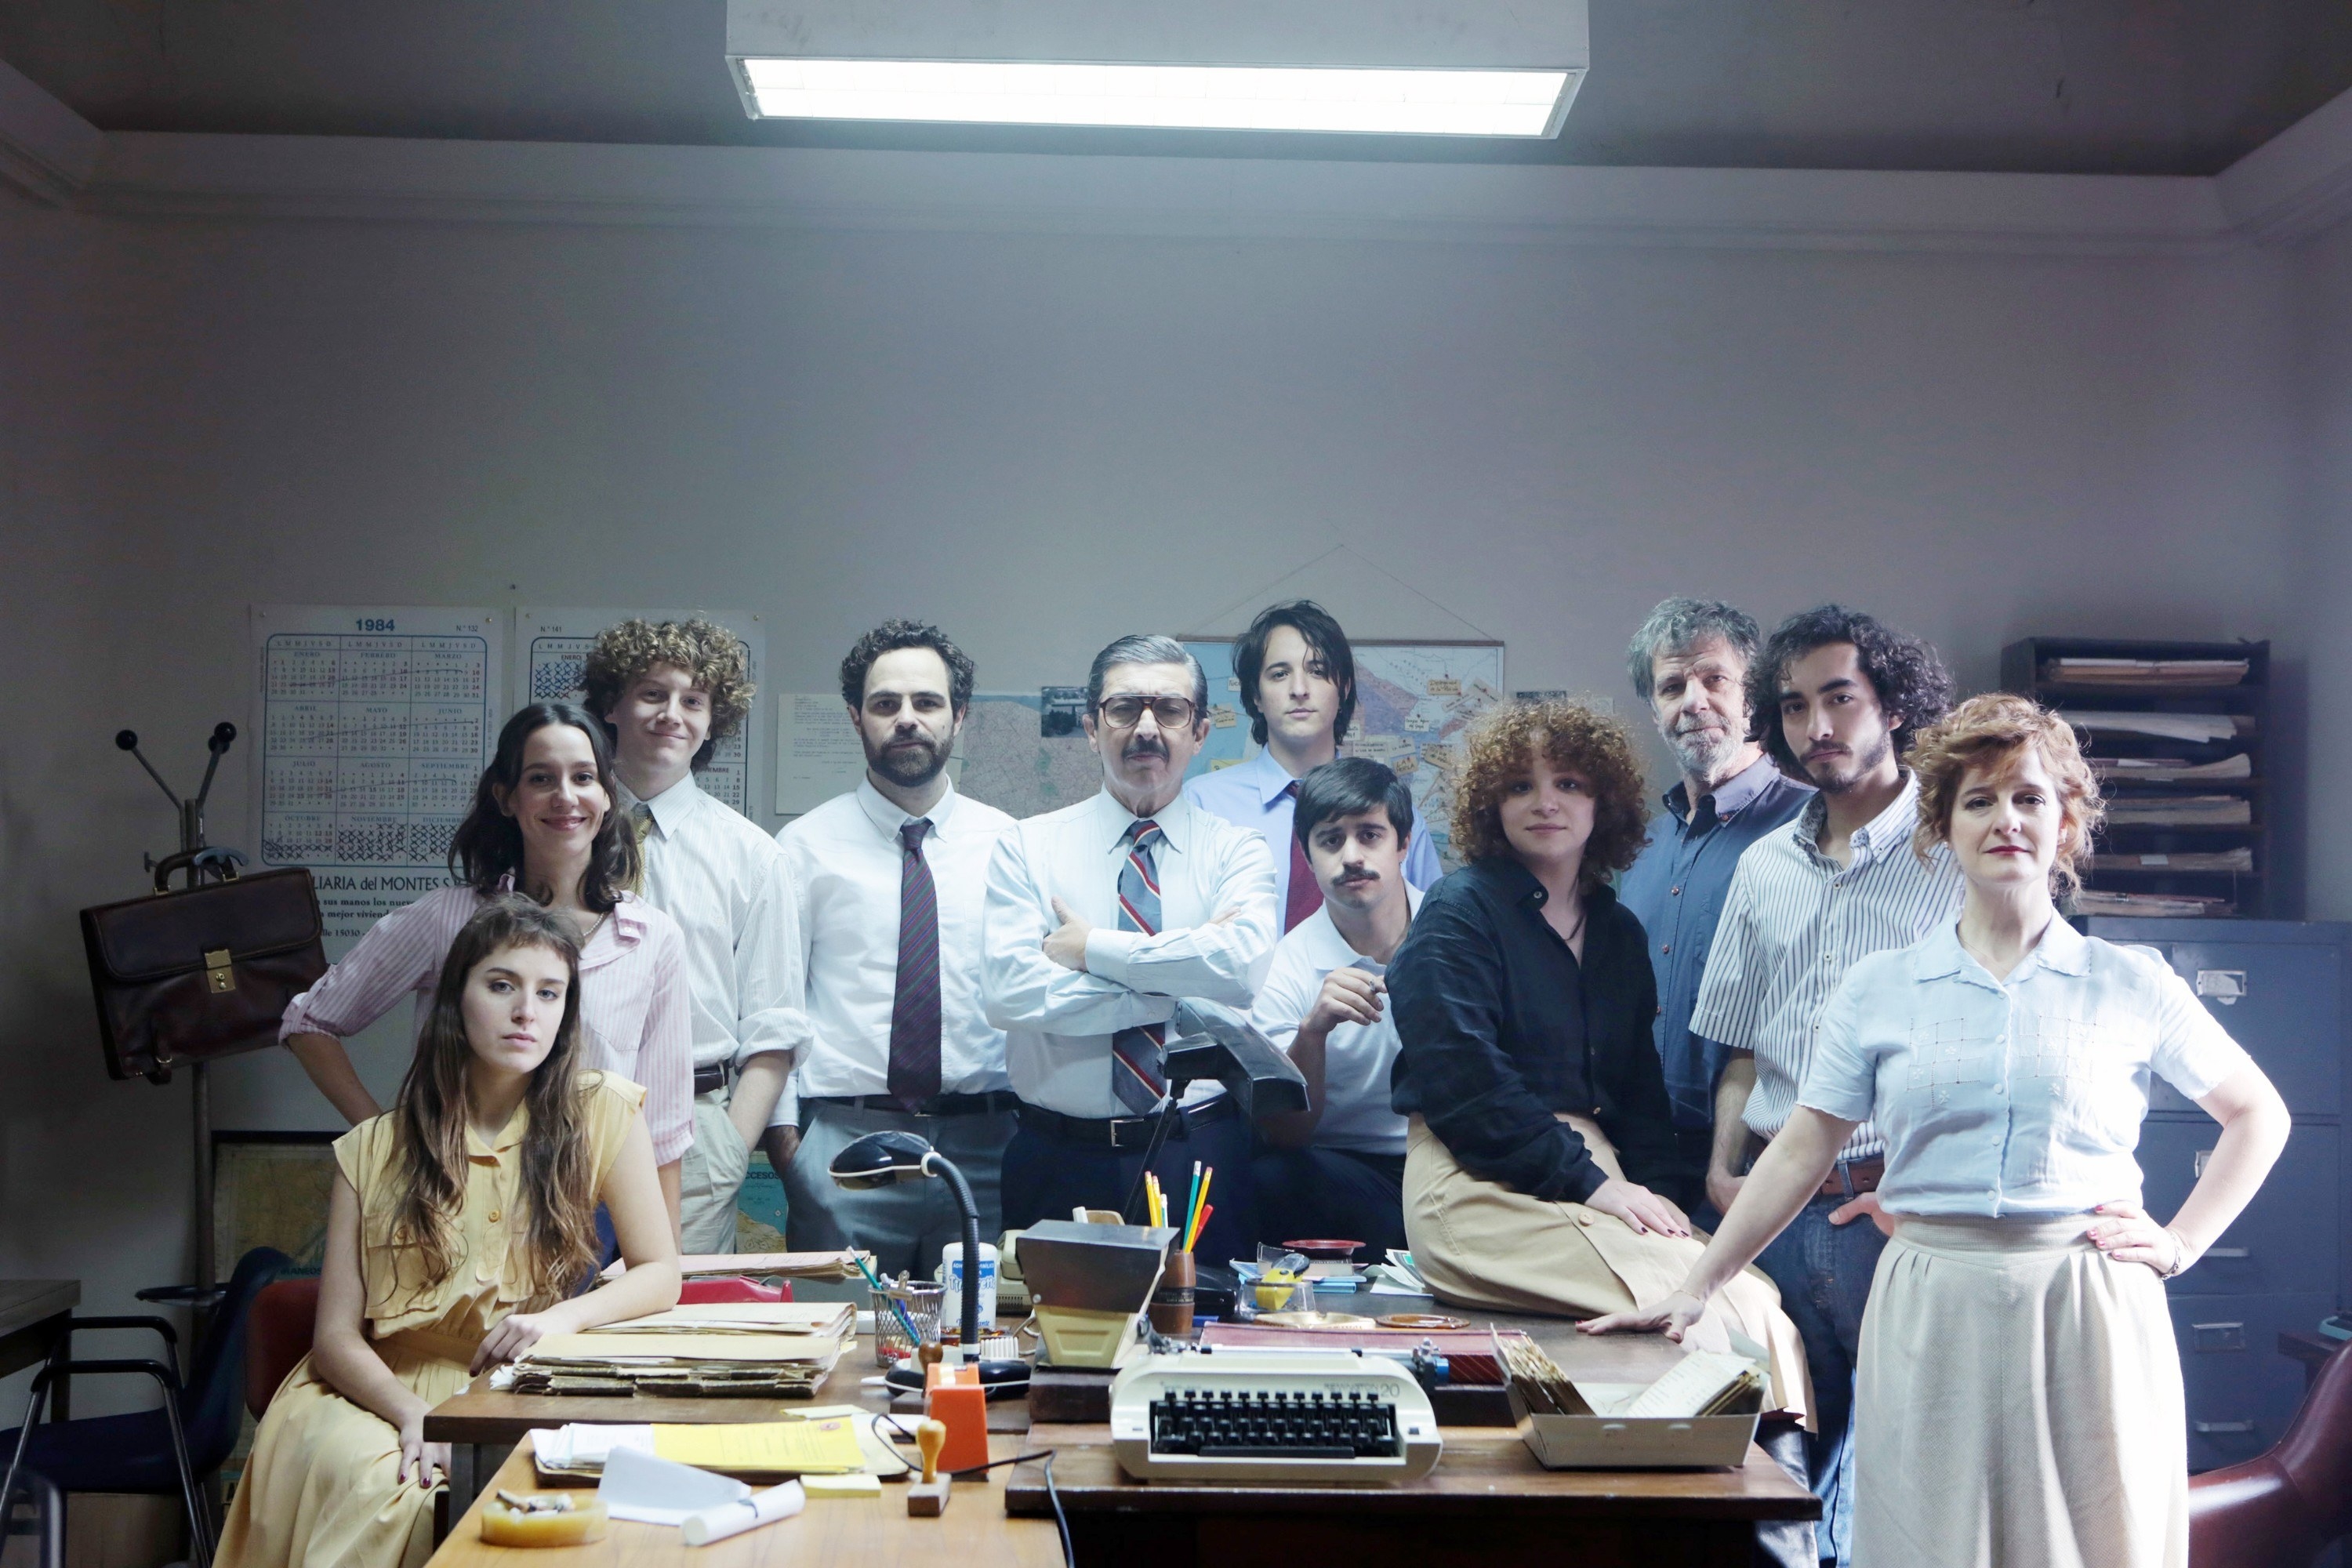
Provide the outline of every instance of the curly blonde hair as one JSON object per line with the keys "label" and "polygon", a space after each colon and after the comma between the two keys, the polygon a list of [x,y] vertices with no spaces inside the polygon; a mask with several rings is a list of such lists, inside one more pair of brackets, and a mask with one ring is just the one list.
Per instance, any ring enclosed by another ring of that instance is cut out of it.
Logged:
{"label": "curly blonde hair", "polygon": [[1528,773],[1530,752],[1538,749],[1549,763],[1574,771],[1590,782],[1595,795],[1594,822],[1580,869],[1582,886],[1597,887],[1632,864],[1647,837],[1643,776],[1631,730],[1621,721],[1580,703],[1551,700],[1514,702],[1490,710],[1470,724],[1464,740],[1464,764],[1452,807],[1452,833],[1456,851],[1465,862],[1510,851],[1499,817],[1499,805],[1510,783]]}
{"label": "curly blonde hair", "polygon": [[2003,770],[2030,748],[2037,749],[2059,792],[2062,818],[2061,837],[2052,872],[2053,892],[2065,899],[2075,893],[2105,810],[2096,775],[2085,760],[2073,726],[2063,717],[2021,696],[1990,692],[1969,699],[1917,735],[1909,762],[1919,780],[1918,816],[1913,848],[1924,860],[1937,844],[1946,842],[1964,780],[1972,769]]}
{"label": "curly blonde hair", "polygon": [[652,623],[637,617],[623,621],[602,631],[585,658],[583,678],[584,705],[602,722],[618,702],[628,685],[656,666],[668,665],[686,671],[694,686],[708,692],[712,716],[709,737],[693,760],[696,770],[708,765],[718,741],[735,733],[748,719],[756,689],[750,678],[748,647],[739,637],[708,618],[696,616],[682,622]]}

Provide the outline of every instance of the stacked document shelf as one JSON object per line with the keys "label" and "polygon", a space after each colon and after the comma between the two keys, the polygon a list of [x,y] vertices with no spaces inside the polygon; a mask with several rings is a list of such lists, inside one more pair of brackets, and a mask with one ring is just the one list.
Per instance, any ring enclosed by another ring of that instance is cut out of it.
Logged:
{"label": "stacked document shelf", "polygon": [[2001,685],[2063,712],[2076,727],[2106,799],[2109,813],[2074,911],[2085,915],[2149,918],[2258,917],[2283,913],[2271,891],[2267,750],[2272,745],[2269,645],[2033,637],[2010,645],[2002,652]]}

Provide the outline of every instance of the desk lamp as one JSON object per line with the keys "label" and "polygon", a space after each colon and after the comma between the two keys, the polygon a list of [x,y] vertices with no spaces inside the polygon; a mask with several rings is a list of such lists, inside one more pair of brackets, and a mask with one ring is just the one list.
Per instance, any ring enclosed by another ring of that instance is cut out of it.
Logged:
{"label": "desk lamp", "polygon": [[[862,1136],[842,1149],[829,1164],[829,1173],[838,1184],[853,1189],[878,1187],[936,1177],[945,1180],[957,1200],[962,1219],[964,1279],[961,1293],[961,1337],[965,1357],[977,1367],[982,1386],[1024,1383],[1029,1370],[1022,1362],[982,1360],[979,1321],[980,1238],[978,1209],[966,1178],[954,1163],[937,1152],[926,1140],[910,1132],[889,1129]],[[912,1362],[887,1373],[891,1384],[919,1389],[922,1385],[921,1367]]]}

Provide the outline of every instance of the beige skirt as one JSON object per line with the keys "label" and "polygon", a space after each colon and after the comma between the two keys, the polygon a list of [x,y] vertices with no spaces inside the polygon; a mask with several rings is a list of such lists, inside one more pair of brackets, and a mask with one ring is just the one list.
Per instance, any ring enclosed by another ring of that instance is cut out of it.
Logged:
{"label": "beige skirt", "polygon": [[[1638,1233],[1612,1215],[1580,1204],[1535,1198],[1466,1173],[1418,1116],[1410,1122],[1403,1188],[1403,1219],[1416,1270],[1443,1301],[1493,1310],[1583,1318],[1647,1307],[1676,1290],[1704,1247],[1699,1240]],[[1750,1268],[1720,1290],[1685,1339],[1694,1347],[1729,1349],[1728,1331],[1737,1331],[1769,1353],[1775,1405],[1813,1428],[1812,1403],[1802,1343],[1769,1279]]]}
{"label": "beige skirt", "polygon": [[1853,1444],[1856,1470],[1853,1560],[1857,1568],[2186,1568],[2188,1551],[2185,1410],[2179,1363],[2161,1280],[2145,1265],[2111,1262],[2085,1239],[2088,1215],[2056,1220],[1902,1217],[1877,1267],[1862,1329]]}

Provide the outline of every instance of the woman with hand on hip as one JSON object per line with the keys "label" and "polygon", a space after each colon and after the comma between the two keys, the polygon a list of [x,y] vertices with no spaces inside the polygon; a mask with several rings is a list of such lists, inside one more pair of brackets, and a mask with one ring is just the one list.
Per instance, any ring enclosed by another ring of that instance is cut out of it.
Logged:
{"label": "woman with hand on hip", "polygon": [[[2071,1564],[2179,1568],[2188,1561],[2186,1437],[2181,1375],[2162,1281],[2191,1265],[2246,1206],[2285,1142],[2289,1114],[2266,1078],[2156,954],[2079,935],[2057,914],[2053,889],[2071,889],[2102,812],[2095,781],[2065,720],[2020,697],[1975,697],[1922,734],[1912,757],[1921,783],[1917,847],[1948,842],[1969,882],[1958,924],[1854,964],[1826,1010],[1797,1112],[1764,1153],[1678,1295],[1650,1309],[1587,1322],[1586,1331],[1662,1329],[1676,1339],[1716,1289],[1777,1235],[1820,1184],[1856,1121],[1875,1121],[1888,1141],[1880,1200],[1894,1222],[1863,1324],[1857,1387],[1854,1561],[1859,1566]],[[2136,1147],[2152,1077],[2162,1077],[2221,1123],[2221,1136],[2191,1195],[2165,1225],[2142,1209]]]}

